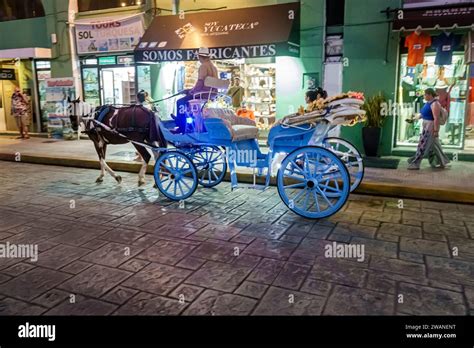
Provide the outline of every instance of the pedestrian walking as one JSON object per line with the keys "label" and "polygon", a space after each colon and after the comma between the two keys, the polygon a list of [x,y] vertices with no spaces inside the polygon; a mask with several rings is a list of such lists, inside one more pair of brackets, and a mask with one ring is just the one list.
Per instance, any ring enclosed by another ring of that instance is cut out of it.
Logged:
{"label": "pedestrian walking", "polygon": [[13,117],[15,117],[17,126],[19,130],[20,136],[19,138],[25,139],[29,139],[28,128],[30,124],[29,106],[29,102],[27,97],[20,91],[19,87],[15,87],[14,93],[12,94],[11,101],[11,112]]}
{"label": "pedestrian walking", "polygon": [[415,156],[411,157],[408,161],[409,165],[408,170],[419,170],[421,163],[424,157],[429,157],[430,164],[434,167],[444,168],[449,164],[449,159],[443,151],[439,139],[440,119],[440,115],[442,111],[442,107],[437,97],[435,90],[431,88],[425,90],[424,96],[426,103],[420,111],[421,118],[423,119],[422,127],[422,131]]}

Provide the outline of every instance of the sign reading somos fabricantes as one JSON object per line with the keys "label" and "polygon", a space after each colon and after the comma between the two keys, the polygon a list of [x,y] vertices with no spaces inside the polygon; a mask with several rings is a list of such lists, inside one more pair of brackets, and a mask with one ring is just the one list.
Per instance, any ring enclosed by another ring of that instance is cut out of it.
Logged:
{"label": "sign reading somos fabricantes", "polygon": [[132,17],[117,19],[111,18],[101,19],[96,21],[89,19],[86,23],[79,20],[75,22],[75,32],[78,54],[87,54],[103,52],[130,51],[134,49],[144,32],[144,28],[142,15],[136,15]]}
{"label": "sign reading somos fabricantes", "polygon": [[135,61],[140,62],[183,61],[196,60],[198,47],[206,47],[210,49],[211,59],[234,59],[264,57],[272,57],[281,55],[294,56],[299,56],[300,48],[300,2],[286,4],[194,13],[182,15],[160,16],[155,18],[143,36],[135,51]]}

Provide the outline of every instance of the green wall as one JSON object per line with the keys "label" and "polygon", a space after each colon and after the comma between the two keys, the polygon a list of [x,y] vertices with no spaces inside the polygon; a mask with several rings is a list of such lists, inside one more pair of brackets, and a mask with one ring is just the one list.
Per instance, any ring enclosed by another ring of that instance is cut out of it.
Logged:
{"label": "green wall", "polygon": [[[387,0],[383,1],[377,0],[346,0],[344,34],[344,57],[348,59],[343,71],[343,91],[353,90],[364,92],[367,97],[382,91],[388,99],[395,100],[395,91],[399,34],[391,31],[387,23],[386,15],[379,12],[389,7],[394,8],[400,7],[401,0]],[[391,117],[387,119],[383,128],[381,144],[379,149],[380,155],[390,155],[392,147],[395,119]],[[361,132],[362,124],[354,127],[342,127],[341,136],[352,142],[361,152],[363,149]]]}
{"label": "green wall", "polygon": [[46,28],[46,17],[41,17],[39,18],[34,18],[22,20],[9,21],[5,22],[0,22],[0,49],[9,49],[33,47],[50,48],[50,43],[48,39]]}
{"label": "green wall", "polygon": [[[45,13],[45,17],[19,20],[0,22],[0,31],[2,34],[0,37],[0,49],[7,49],[32,47],[51,48],[52,52],[51,67],[52,77],[67,77],[72,76],[72,68],[70,50],[70,43],[67,23],[69,0],[42,0]],[[51,41],[51,36],[52,32],[57,34],[58,43],[53,45]]]}
{"label": "green wall", "polygon": [[284,57],[277,57],[276,60],[277,65],[276,70],[276,96],[277,118],[281,118],[288,114],[296,112],[299,106],[305,104],[304,97],[305,92],[302,87],[303,81],[303,73],[319,73],[320,85],[322,84],[322,67],[323,45],[324,41],[323,37],[324,15],[324,0],[314,0],[312,1],[305,1],[301,3],[300,58]]}

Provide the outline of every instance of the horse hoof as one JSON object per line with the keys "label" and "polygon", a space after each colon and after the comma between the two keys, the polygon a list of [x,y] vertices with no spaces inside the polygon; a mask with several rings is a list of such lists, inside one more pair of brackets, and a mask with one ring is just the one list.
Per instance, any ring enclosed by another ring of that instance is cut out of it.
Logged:
{"label": "horse hoof", "polygon": [[98,177],[100,178],[97,178],[95,182],[98,183],[102,183],[103,182],[103,178],[102,177]]}
{"label": "horse hoof", "polygon": [[143,180],[139,180],[138,183],[139,188],[140,187],[144,185],[145,185],[145,181]]}
{"label": "horse hoof", "polygon": [[158,189],[158,185],[157,187],[156,182],[153,186],[154,189]]}
{"label": "horse hoof", "polygon": [[120,176],[116,176],[116,178],[115,178],[118,184],[121,184],[122,180],[122,177]]}

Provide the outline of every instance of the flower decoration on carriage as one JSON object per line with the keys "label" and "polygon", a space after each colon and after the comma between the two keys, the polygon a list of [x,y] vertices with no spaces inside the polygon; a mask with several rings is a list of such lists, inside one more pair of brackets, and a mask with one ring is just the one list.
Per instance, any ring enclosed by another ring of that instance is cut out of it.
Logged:
{"label": "flower decoration on carriage", "polygon": [[348,94],[348,97],[361,100],[363,101],[365,100],[365,96],[364,96],[363,92],[358,92],[350,91],[346,94]]}

